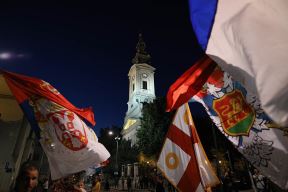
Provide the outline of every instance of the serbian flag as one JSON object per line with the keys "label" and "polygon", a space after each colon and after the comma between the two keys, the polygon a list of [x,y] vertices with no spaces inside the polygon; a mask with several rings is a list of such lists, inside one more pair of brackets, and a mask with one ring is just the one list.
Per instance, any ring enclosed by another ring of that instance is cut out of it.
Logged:
{"label": "serbian flag", "polygon": [[192,118],[188,104],[185,104],[178,108],[173,121],[168,131],[162,150],[157,163],[157,166],[168,180],[173,185],[181,191],[184,192],[191,192],[195,191],[200,192],[209,187],[213,187],[219,183],[219,181],[217,177],[214,173],[200,141],[193,123]]}
{"label": "serbian flag", "polygon": [[217,67],[207,80],[200,91],[192,97],[192,101],[200,102],[205,108],[210,117],[217,127],[234,145],[246,158],[252,164],[264,175],[283,189],[288,189],[288,160],[288,128],[277,126],[264,112],[259,101],[256,96],[250,93],[239,83],[233,80],[231,75]]}
{"label": "serbian flag", "polygon": [[94,131],[85,124],[84,119],[93,124],[95,124],[93,113],[91,109],[81,109],[77,108],[68,101],[53,87],[48,83],[42,80],[13,73],[5,71],[1,71],[8,86],[18,102],[26,117],[29,121],[33,130],[34,130],[48,159],[52,179],[55,180],[86,169],[91,166],[100,164],[108,159],[110,155],[106,149],[98,140]]}
{"label": "serbian flag", "polygon": [[277,123],[284,126],[288,126],[288,69],[287,65],[288,59],[288,27],[287,23],[288,13],[288,0],[242,0],[238,1],[224,0],[190,0],[190,15],[192,24],[196,35],[200,44],[207,55],[208,55],[219,64],[221,68],[231,74],[234,79],[239,82],[251,93],[258,97],[264,110],[269,117]]}

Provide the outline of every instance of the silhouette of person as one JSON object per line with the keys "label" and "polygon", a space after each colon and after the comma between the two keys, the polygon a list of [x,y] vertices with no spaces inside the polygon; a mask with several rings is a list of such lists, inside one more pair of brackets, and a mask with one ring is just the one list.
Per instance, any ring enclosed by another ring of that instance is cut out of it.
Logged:
{"label": "silhouette of person", "polygon": [[39,173],[37,166],[32,163],[28,162],[26,162],[21,166],[20,171],[16,180],[15,191],[16,192],[36,192],[40,190],[37,190]]}
{"label": "silhouette of person", "polygon": [[132,185],[132,181],[130,176],[128,176],[127,181],[127,186],[128,192],[132,191],[131,190]]}

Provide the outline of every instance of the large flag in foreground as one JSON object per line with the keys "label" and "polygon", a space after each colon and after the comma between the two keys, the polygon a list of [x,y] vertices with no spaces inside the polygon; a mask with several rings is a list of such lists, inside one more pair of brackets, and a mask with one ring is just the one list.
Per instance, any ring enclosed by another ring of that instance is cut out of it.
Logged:
{"label": "large flag in foreground", "polygon": [[[201,103],[205,108],[210,117],[219,129],[235,146],[246,158],[266,176],[284,189],[288,189],[288,160],[288,129],[276,126],[263,111],[257,97],[251,94],[239,83],[233,80],[231,76],[227,72],[223,72],[218,66],[207,80],[202,89],[195,96],[191,95],[193,100]],[[193,84],[189,85],[193,88]]]}
{"label": "large flag in foreground", "polygon": [[287,23],[288,13],[288,0],[242,0],[238,1],[224,0],[190,0],[190,9],[191,21],[196,35],[200,44],[207,54],[215,61],[236,80],[242,84],[248,91],[258,97],[265,112],[278,124],[288,126],[288,69],[287,65],[288,59],[288,27]]}
{"label": "large flag in foreground", "polygon": [[68,101],[53,87],[48,83],[42,80],[5,71],[1,71],[11,91],[23,110],[33,129],[38,137],[42,147],[46,154],[48,159],[52,179],[55,180],[86,169],[91,166],[98,165],[105,161],[109,158],[110,154],[102,144],[98,142],[97,137],[92,129],[88,127],[82,119],[86,120],[95,125],[94,115],[91,109],[78,109]]}
{"label": "large flag in foreground", "polygon": [[193,123],[188,104],[184,104],[178,109],[173,121],[168,131],[157,165],[158,167],[169,181],[182,192],[204,191],[205,188],[211,187],[216,185],[220,182],[217,177],[214,173],[200,141]]}

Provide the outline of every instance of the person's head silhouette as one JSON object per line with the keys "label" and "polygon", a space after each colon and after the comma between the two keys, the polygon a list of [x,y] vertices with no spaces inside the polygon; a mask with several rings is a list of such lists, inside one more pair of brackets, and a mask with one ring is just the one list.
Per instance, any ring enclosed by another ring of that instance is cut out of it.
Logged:
{"label": "person's head silhouette", "polygon": [[29,162],[25,162],[20,169],[16,182],[16,187],[15,185],[16,192],[31,192],[35,191],[38,184],[39,171],[38,170],[37,166]]}

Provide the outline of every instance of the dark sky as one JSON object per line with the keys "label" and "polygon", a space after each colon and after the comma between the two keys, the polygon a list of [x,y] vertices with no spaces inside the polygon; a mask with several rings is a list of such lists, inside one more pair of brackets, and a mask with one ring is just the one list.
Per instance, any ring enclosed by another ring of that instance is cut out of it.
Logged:
{"label": "dark sky", "polygon": [[155,76],[156,96],[165,96],[170,85],[187,69],[191,66],[201,53],[193,34],[189,19],[188,2],[176,0],[170,1],[143,0],[121,1],[114,0],[101,2],[95,1],[64,1],[52,3],[48,1],[28,2],[0,3],[0,53],[9,52],[13,54],[12,59],[0,60],[0,67],[15,72],[40,78],[47,81],[60,91],[68,100],[78,107],[93,106],[96,122],[96,130],[113,125],[122,126],[127,108],[128,94],[128,71],[132,65],[131,60],[135,54],[135,49],[138,39],[138,33],[142,31],[148,54],[152,56],[152,66],[156,68]]}

